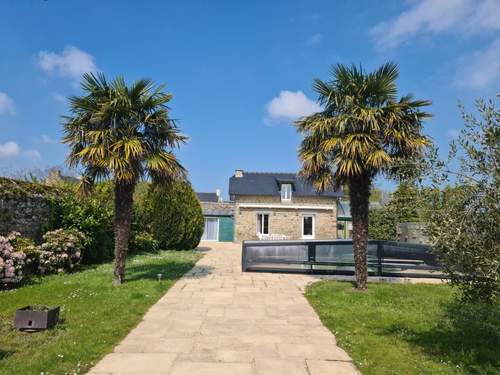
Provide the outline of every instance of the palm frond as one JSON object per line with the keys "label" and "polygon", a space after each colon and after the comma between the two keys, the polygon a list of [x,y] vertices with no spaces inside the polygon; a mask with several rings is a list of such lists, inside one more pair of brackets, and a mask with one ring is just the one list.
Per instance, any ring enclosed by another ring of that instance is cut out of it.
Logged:
{"label": "palm frond", "polygon": [[422,109],[430,105],[430,100],[414,100],[412,95],[406,95],[397,100],[397,90],[396,81],[399,75],[397,64],[388,62],[371,73],[366,73],[361,66],[336,64],[331,67],[331,79],[327,81],[316,79],[313,83],[313,88],[319,95],[318,102],[324,106],[323,111],[301,118],[295,122],[296,130],[304,136],[299,151],[299,158],[302,163],[301,175],[321,189],[332,183],[343,184],[353,177],[361,175],[372,176],[389,171],[391,164],[397,159],[412,158],[429,145],[429,139],[422,134],[422,123],[432,115]]}
{"label": "palm frond", "polygon": [[[81,165],[88,172],[82,180],[82,188],[91,185],[93,170],[98,169],[100,174],[112,175],[115,180],[120,181],[133,182],[145,177],[145,174],[152,173],[165,179],[170,174],[175,178],[185,175],[185,171],[170,150],[187,141],[187,137],[180,133],[175,121],[169,117],[169,110],[166,104],[173,96],[169,93],[163,92],[164,85],[155,86],[150,79],[140,79],[128,87],[123,77],[118,76],[109,83],[102,73],[88,73],[83,76],[81,85],[85,94],[69,98],[71,115],[61,118],[64,129],[63,142],[69,146],[70,152],[66,162],[71,166]],[[153,162],[158,155],[162,157],[161,161]]]}

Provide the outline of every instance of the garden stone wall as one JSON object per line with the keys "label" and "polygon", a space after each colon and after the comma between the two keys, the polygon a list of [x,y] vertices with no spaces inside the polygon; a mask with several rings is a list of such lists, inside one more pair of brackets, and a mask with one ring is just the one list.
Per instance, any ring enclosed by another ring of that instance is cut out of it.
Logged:
{"label": "garden stone wall", "polygon": [[0,235],[4,235],[12,231],[18,231],[24,236],[31,238],[40,243],[43,233],[49,229],[50,224],[53,213],[54,202],[56,198],[54,189],[40,184],[29,183],[5,178],[0,178]]}

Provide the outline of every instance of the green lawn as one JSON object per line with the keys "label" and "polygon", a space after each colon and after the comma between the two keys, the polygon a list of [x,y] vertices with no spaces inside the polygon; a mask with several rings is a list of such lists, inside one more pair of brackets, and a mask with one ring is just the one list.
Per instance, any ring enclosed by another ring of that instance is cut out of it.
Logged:
{"label": "green lawn", "polygon": [[339,345],[349,353],[362,373],[366,375],[403,374],[500,374],[500,305],[488,306],[462,306],[455,301],[452,289],[446,285],[370,284],[367,292],[356,292],[350,282],[323,281],[314,284],[308,288],[306,296],[319,315],[324,324],[335,334]]}
{"label": "green lawn", "polygon": [[[130,259],[127,268],[127,283],[119,287],[112,287],[112,264],[106,264],[89,268],[75,274],[50,276],[34,280],[32,284],[13,290],[0,292],[0,374],[77,374],[84,373],[106,353],[110,351],[140,320],[149,307],[153,304],[172,286],[175,281],[191,268],[201,255],[192,251],[165,251],[152,255],[141,255]],[[23,333],[15,330],[12,323],[15,310],[28,304],[49,305],[60,305],[62,322],[55,329],[37,333]],[[163,273],[162,282],[157,281],[157,273]]]}

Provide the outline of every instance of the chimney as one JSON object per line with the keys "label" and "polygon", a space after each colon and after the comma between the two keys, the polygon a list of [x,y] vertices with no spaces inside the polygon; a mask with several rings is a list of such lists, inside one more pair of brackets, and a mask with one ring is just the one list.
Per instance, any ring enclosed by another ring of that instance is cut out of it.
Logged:
{"label": "chimney", "polygon": [[222,202],[221,191],[220,189],[216,189],[215,193],[216,193],[218,200],[218,202]]}
{"label": "chimney", "polygon": [[239,178],[243,177],[243,171],[244,170],[238,169],[236,170],[235,171],[235,177]]}

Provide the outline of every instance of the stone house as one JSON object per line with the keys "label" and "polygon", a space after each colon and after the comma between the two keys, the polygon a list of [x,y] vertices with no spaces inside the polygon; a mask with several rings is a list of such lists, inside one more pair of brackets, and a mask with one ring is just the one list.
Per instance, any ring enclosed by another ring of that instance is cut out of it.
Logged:
{"label": "stone house", "polygon": [[61,182],[72,183],[77,183],[80,181],[78,178],[71,176],[67,176],[62,174],[60,169],[56,168],[51,168],[48,173],[47,176],[44,181],[45,184],[51,186],[56,185]]}
{"label": "stone house", "polygon": [[285,239],[289,240],[316,239],[330,240],[337,238],[337,206],[339,199],[343,196],[342,191],[332,189],[319,193],[311,185],[294,173],[259,173],[236,170],[229,182],[229,193],[230,199],[234,204],[234,241],[265,239]]}

